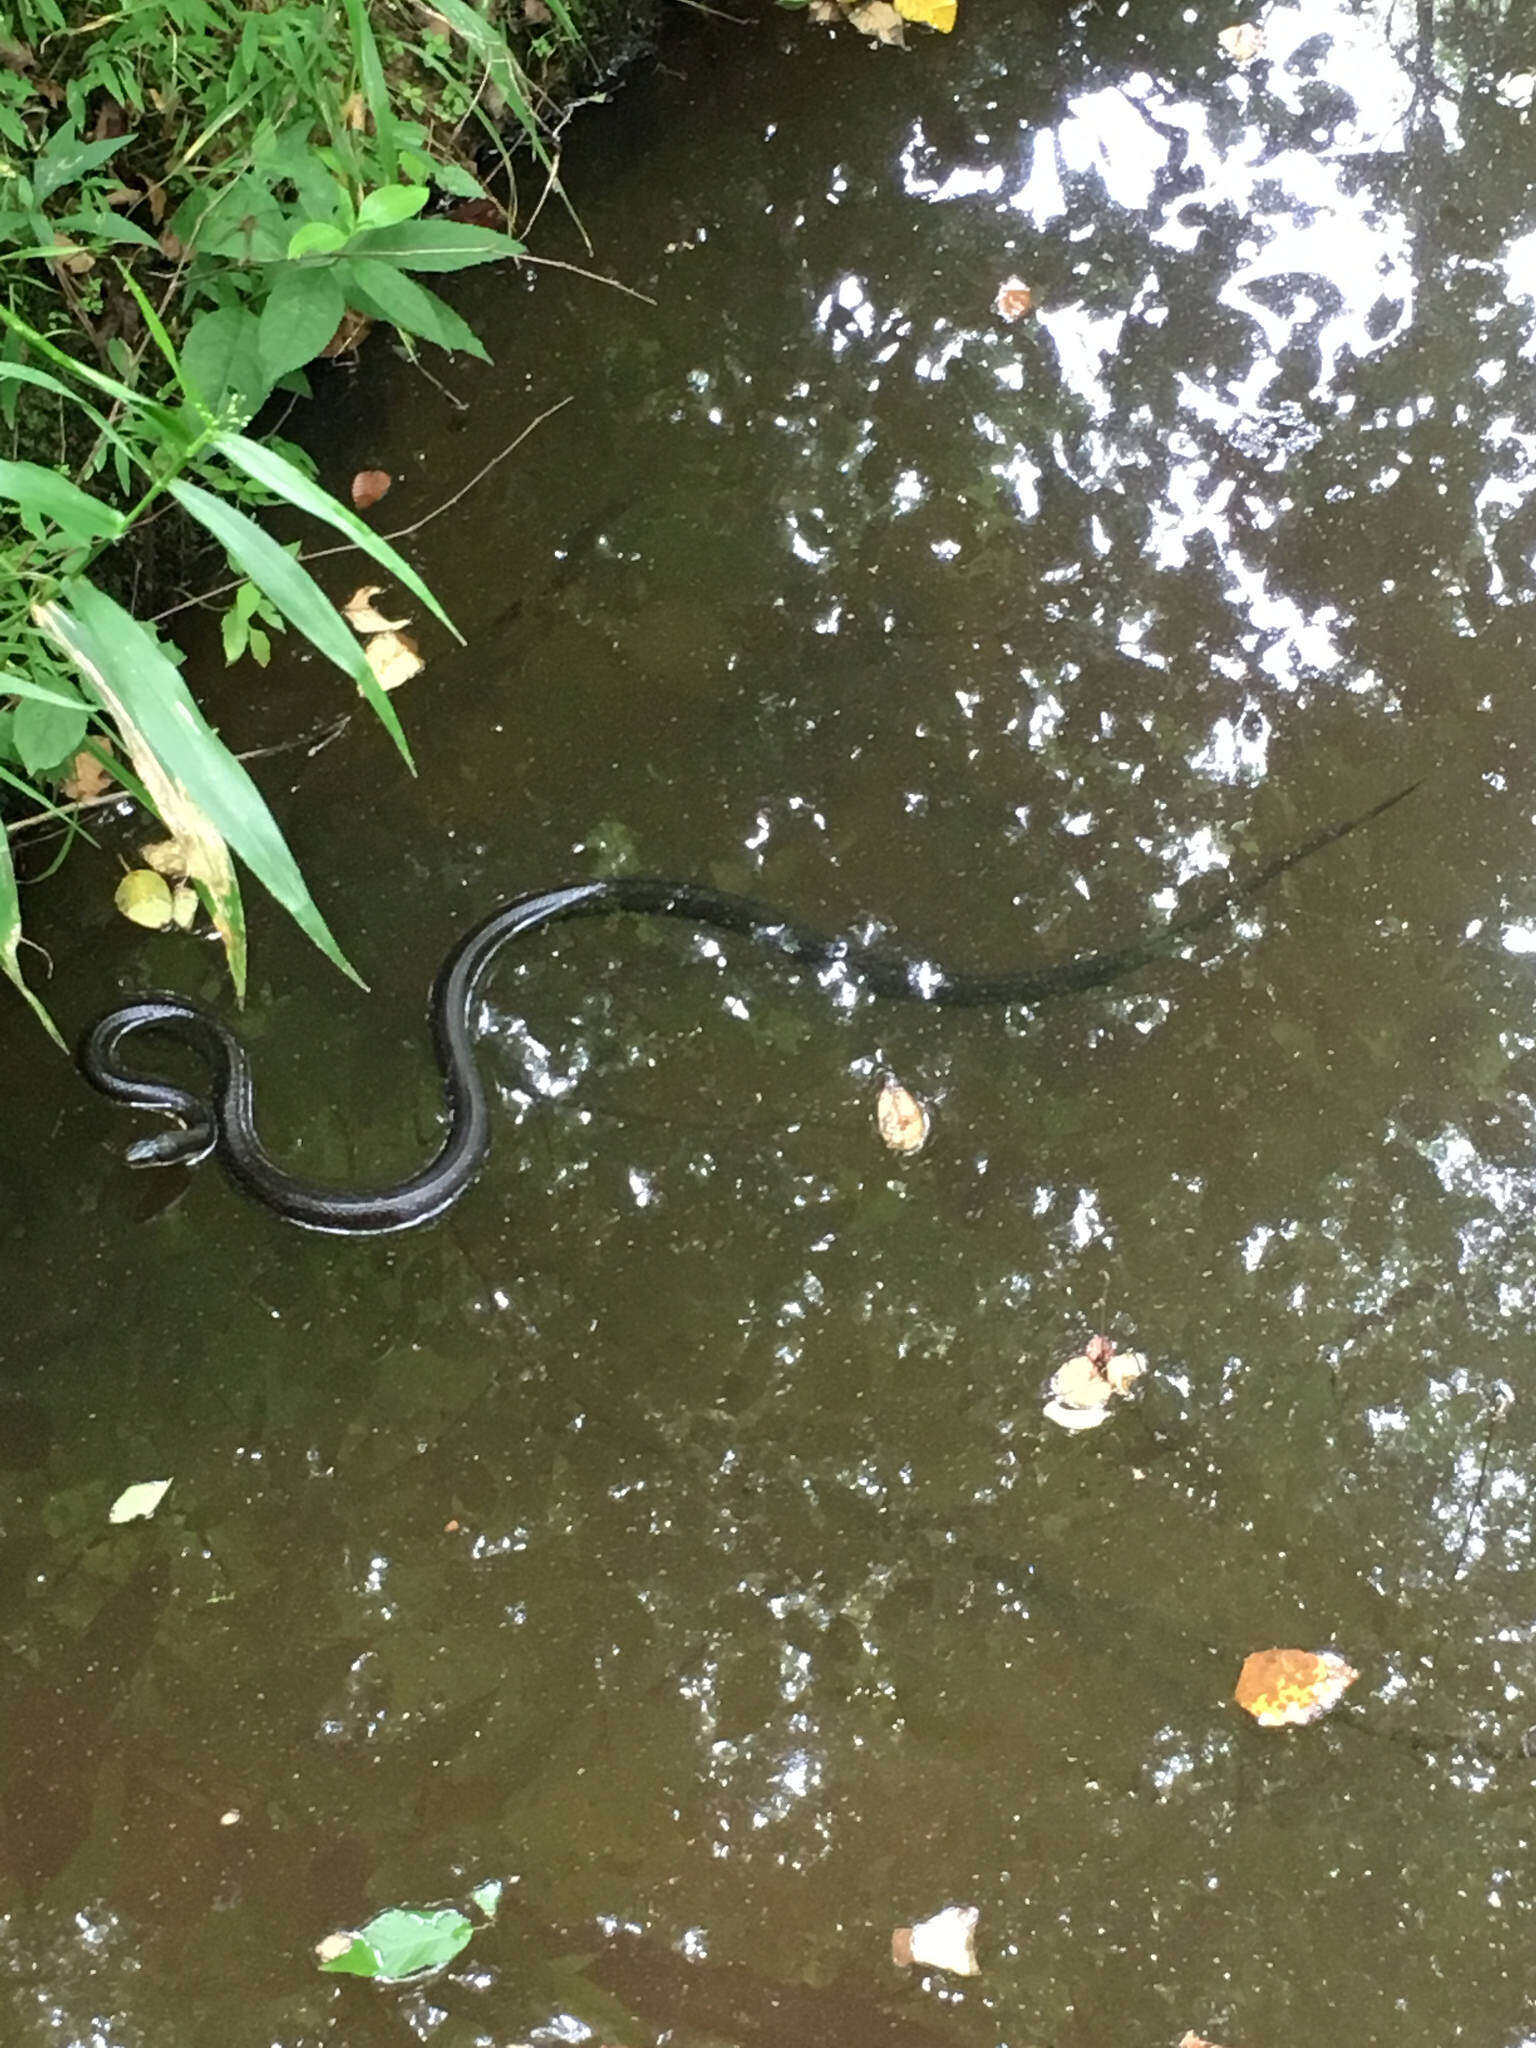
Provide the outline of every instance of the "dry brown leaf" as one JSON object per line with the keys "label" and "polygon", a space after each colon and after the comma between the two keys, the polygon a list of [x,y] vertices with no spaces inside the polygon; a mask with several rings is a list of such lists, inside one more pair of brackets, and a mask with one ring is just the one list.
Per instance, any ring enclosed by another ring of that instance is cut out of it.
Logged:
{"label": "dry brown leaf", "polygon": [[373,469],[360,471],[354,475],[351,484],[351,496],[354,507],[360,511],[365,511],[378,502],[386,495],[392,484],[392,475],[382,470]]}
{"label": "dry brown leaf", "polygon": [[1179,2044],[1179,2048],[1219,2048],[1219,2044],[1197,2035],[1192,2031],[1188,2031],[1182,2038]]}
{"label": "dry brown leaf", "polygon": [[1334,1707],[1359,1675],[1339,1654],[1329,1651],[1318,1653],[1292,1649],[1272,1649],[1250,1653],[1243,1666],[1233,1697],[1262,1727],[1303,1726],[1320,1718]]}
{"label": "dry brown leaf", "polygon": [[183,879],[188,871],[186,864],[187,851],[181,840],[174,837],[142,846],[139,853],[146,866],[168,879]]}
{"label": "dry brown leaf", "polygon": [[554,18],[550,9],[543,0],[522,0],[521,12],[523,20],[530,25],[539,26],[549,25]]}
{"label": "dry brown leaf", "polygon": [[1246,65],[1261,55],[1264,45],[1264,35],[1262,26],[1249,22],[1232,25],[1219,33],[1218,41],[1225,54],[1237,65]]}
{"label": "dry brown leaf", "polygon": [[930,1127],[928,1113],[923,1104],[905,1088],[895,1081],[888,1081],[881,1092],[876,1109],[877,1126],[884,1142],[893,1152],[913,1154],[921,1150],[927,1139]]}
{"label": "dry brown leaf", "polygon": [[396,633],[411,622],[408,617],[393,620],[383,617],[373,606],[373,600],[386,586],[369,585],[359,587],[341,608],[343,615],[360,635],[379,633]]}
{"label": "dry brown leaf", "polygon": [[185,245],[169,226],[161,228],[157,241],[159,249],[169,262],[179,263],[185,255]]}
{"label": "dry brown leaf", "polygon": [[354,91],[344,102],[341,111],[344,124],[355,132],[365,132],[369,125],[369,114],[365,96],[359,91]]}
{"label": "dry brown leaf", "polygon": [[[60,781],[61,792],[68,800],[78,802],[91,800],[105,793],[113,784],[114,778],[93,753],[83,750],[74,757],[69,773]],[[106,750],[111,751],[109,742],[101,741],[97,743]]]}
{"label": "dry brown leaf", "polygon": [[147,196],[153,225],[159,226],[163,219],[167,203],[164,185],[152,180],[147,183]]}
{"label": "dry brown leaf", "polygon": [[808,18],[813,22],[819,24],[831,24],[844,20],[844,10],[837,4],[837,0],[811,0],[807,10]]}
{"label": "dry brown leaf", "polygon": [[880,43],[900,47],[905,47],[905,37],[902,19],[889,0],[864,0],[864,4],[854,8],[846,15],[849,22],[864,35]]}
{"label": "dry brown leaf", "polygon": [[365,655],[381,687],[388,692],[396,689],[419,673],[424,666],[415,644],[409,637],[391,630],[377,633],[365,644]]}
{"label": "dry brown leaf", "polygon": [[370,317],[349,309],[344,315],[331,339],[320,352],[322,357],[329,359],[351,351],[359,346],[370,330],[373,323]]}

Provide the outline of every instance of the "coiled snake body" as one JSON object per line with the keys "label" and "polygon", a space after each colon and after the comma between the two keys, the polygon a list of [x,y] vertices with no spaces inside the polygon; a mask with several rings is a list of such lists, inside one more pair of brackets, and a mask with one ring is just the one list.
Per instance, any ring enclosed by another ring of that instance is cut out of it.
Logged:
{"label": "coiled snake body", "polygon": [[[837,967],[880,994],[957,1007],[1027,1003],[1107,984],[1152,961],[1209,926],[1282,873],[1402,800],[1405,788],[1364,813],[1328,829],[1232,883],[1206,903],[1131,944],[1037,968],[995,975],[959,973],[882,946],[828,937],[787,921],[752,899],[673,881],[621,877],[592,881],[523,896],[498,908],[457,942],[434,981],[429,1007],[431,1032],[444,1083],[447,1132],[436,1154],[415,1173],[392,1187],[373,1191],[340,1189],[304,1181],[280,1168],[263,1149],[255,1130],[252,1079],[246,1049],[220,1018],[178,994],[149,993],[114,1008],[85,1030],[76,1054],[82,1073],[96,1088],[117,1101],[172,1118],[175,1129],[135,1142],[127,1156],[133,1165],[195,1164],[214,1153],[238,1187],[288,1220],[314,1230],[354,1236],[395,1233],[442,1216],[474,1180],[490,1148],[490,1109],[473,1054],[469,1020],[482,979],[504,946],[547,925],[583,916],[623,913],[667,917],[748,937],[788,962],[815,968]],[[126,1042],[144,1032],[190,1047],[208,1070],[207,1095],[137,1071],[122,1059]]]}

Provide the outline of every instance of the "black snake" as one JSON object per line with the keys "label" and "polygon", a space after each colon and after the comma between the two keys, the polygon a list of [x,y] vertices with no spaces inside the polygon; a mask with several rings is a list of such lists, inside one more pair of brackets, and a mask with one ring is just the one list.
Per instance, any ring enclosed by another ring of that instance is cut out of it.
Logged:
{"label": "black snake", "polygon": [[[310,1229],[356,1236],[398,1232],[439,1218],[470,1186],[490,1149],[490,1114],[470,1035],[470,1016],[483,977],[505,945],[556,921],[618,912],[671,918],[748,937],[782,959],[801,966],[838,969],[880,994],[956,1007],[1027,1003],[1107,984],[1154,960],[1207,927],[1293,866],[1378,816],[1411,792],[1406,788],[1231,882],[1209,900],[1129,945],[999,975],[961,973],[881,945],[825,936],[797,925],[752,899],[686,883],[622,877],[585,882],[519,897],[495,910],[457,942],[435,980],[428,1007],[433,1041],[444,1084],[448,1131],[434,1157],[392,1188],[359,1191],[312,1184],[283,1171],[265,1152],[255,1131],[252,1078],[245,1047],[220,1019],[201,1006],[176,994],[147,993],[113,1009],[84,1031],[78,1046],[78,1065],[94,1087],[116,1100],[172,1118],[175,1128],[135,1142],[127,1154],[131,1165],[195,1164],[214,1153],[237,1186],[288,1220]],[[122,1061],[126,1042],[141,1032],[174,1040],[198,1054],[208,1073],[206,1095],[138,1071]]]}

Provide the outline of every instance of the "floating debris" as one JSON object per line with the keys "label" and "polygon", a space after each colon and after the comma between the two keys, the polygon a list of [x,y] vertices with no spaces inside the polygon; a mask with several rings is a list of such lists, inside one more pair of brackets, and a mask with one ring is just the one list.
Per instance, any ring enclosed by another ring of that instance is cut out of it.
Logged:
{"label": "floating debris", "polygon": [[953,1975],[970,1976],[980,1974],[974,1944],[980,1909],[972,1907],[949,1906],[927,1920],[909,1927],[898,1927],[892,1933],[892,1959],[898,1967],[923,1967],[943,1970]]}
{"label": "floating debris", "polygon": [[1252,1653],[1245,1661],[1234,1694],[1235,1701],[1264,1727],[1302,1726],[1318,1720],[1336,1706],[1360,1674],[1333,1650],[1317,1653],[1293,1649],[1270,1649]]}

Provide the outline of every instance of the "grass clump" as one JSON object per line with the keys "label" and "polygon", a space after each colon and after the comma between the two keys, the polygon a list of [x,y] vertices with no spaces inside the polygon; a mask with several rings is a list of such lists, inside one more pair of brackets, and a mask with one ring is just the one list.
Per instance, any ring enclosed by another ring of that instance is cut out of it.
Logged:
{"label": "grass clump", "polygon": [[[224,549],[234,574],[225,647],[263,649],[263,626],[291,625],[357,682],[409,761],[404,734],[344,621],[295,558],[251,514],[283,500],[363,546],[442,615],[420,581],[354,513],[321,490],[300,453],[248,430],[275,392],[307,393],[306,366],[351,344],[372,321],[393,325],[403,343],[485,355],[475,333],[424,279],[523,254],[512,204],[492,201],[482,175],[489,151],[510,173],[509,135],[543,191],[553,183],[545,84],[551,65],[579,69],[587,60],[583,23],[568,0],[522,0],[536,20],[515,37],[464,1],[283,0],[249,8],[224,0],[132,0],[106,11],[71,0],[16,0],[0,35],[0,414],[11,448],[0,459],[0,805],[58,806],[92,754],[167,828],[166,868],[191,880],[222,935],[237,994],[244,986],[244,924],[233,857],[238,854],[338,964],[345,966],[256,787],[201,715],[179,673],[180,651],[132,615],[130,573],[151,517],[171,505]],[[22,972],[20,905],[8,834],[0,830],[0,967],[53,1030]]]}

